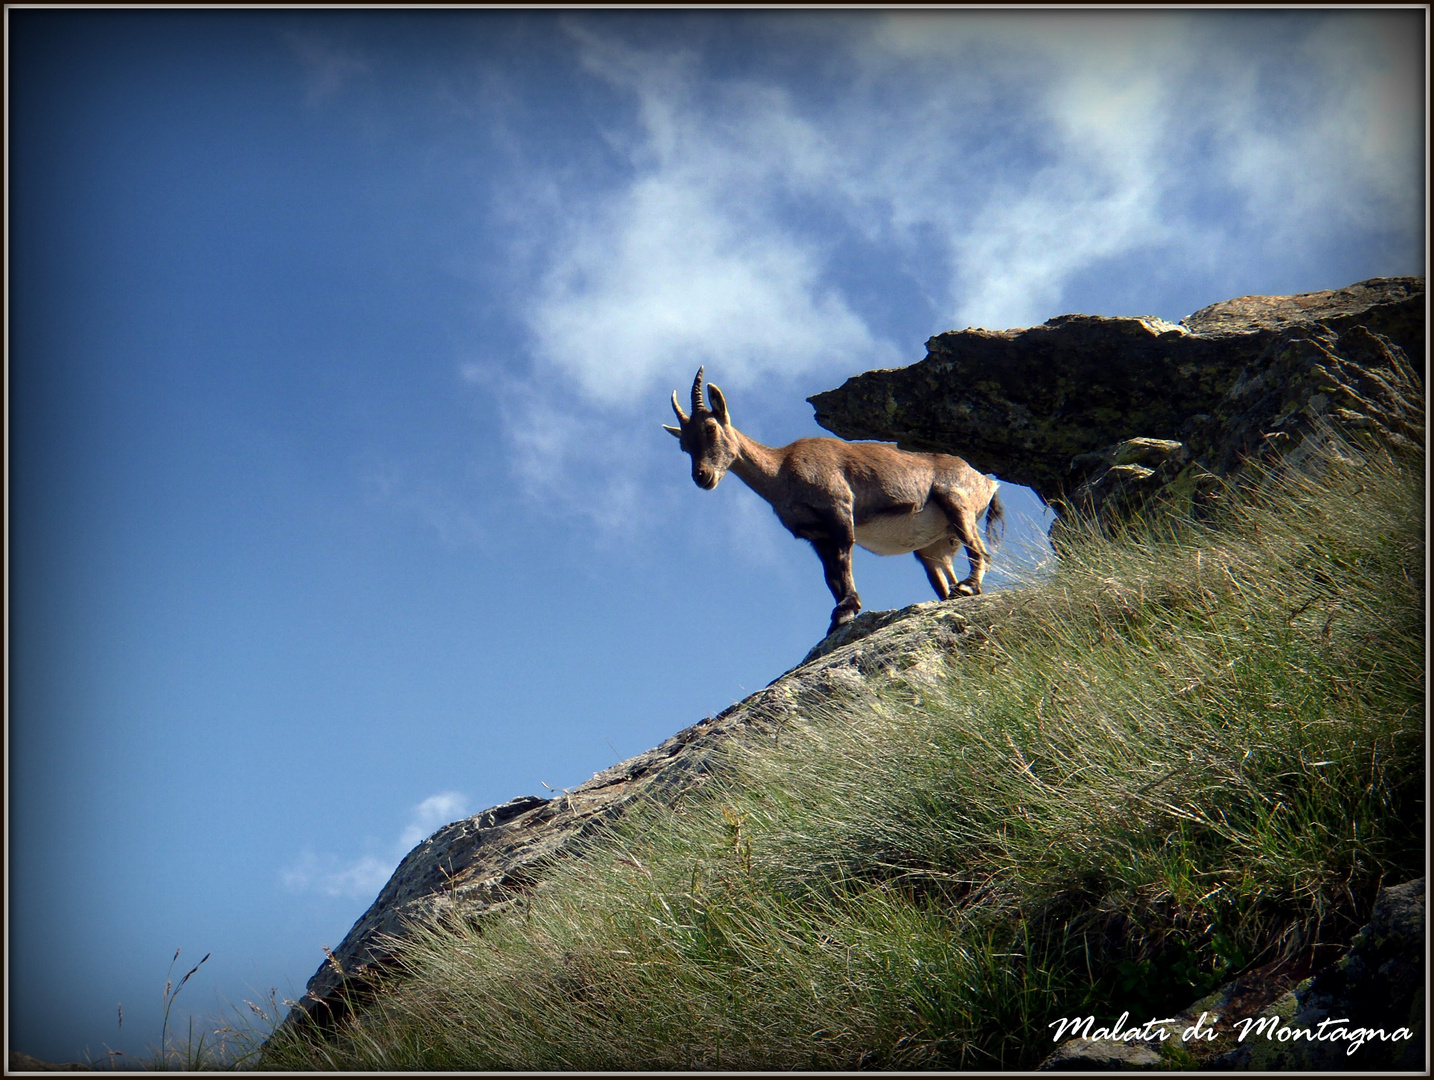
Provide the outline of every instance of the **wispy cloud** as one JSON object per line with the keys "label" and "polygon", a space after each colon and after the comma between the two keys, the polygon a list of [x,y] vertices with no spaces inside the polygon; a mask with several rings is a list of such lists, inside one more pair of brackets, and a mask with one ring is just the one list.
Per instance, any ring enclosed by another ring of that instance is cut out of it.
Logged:
{"label": "wispy cloud", "polygon": [[1400,13],[1385,12],[1356,17],[1350,13],[1315,22],[1307,33],[1288,41],[1282,63],[1255,63],[1247,49],[1211,53],[1210,76],[1237,92],[1203,94],[1208,107],[1213,162],[1245,200],[1246,223],[1276,242],[1316,243],[1349,228],[1422,234],[1424,174],[1424,69],[1421,37]]}
{"label": "wispy cloud", "polygon": [[332,98],[355,79],[371,72],[370,61],[353,45],[316,32],[288,31],[281,36],[283,42],[304,67],[306,74],[307,103],[312,106]]}
{"label": "wispy cloud", "polygon": [[361,478],[370,505],[387,506],[398,514],[418,520],[446,547],[463,547],[482,541],[489,534],[469,499],[458,490],[432,475],[421,475],[393,460],[387,460],[370,466]]}
{"label": "wispy cloud", "polygon": [[[768,45],[709,34],[637,41],[597,21],[568,23],[572,47],[585,75],[630,105],[627,118],[605,117],[604,138],[619,164],[600,184],[550,172],[531,177],[547,222],[523,312],[532,369],[505,401],[517,470],[539,498],[581,489],[579,512],[605,528],[641,524],[652,456],[671,446],[631,434],[675,382],[703,363],[724,386],[784,396],[799,377],[829,370],[833,378],[913,360],[920,334],[966,325],[1023,326],[1057,315],[1094,274],[1116,282],[1164,265],[1244,282],[1238,268],[1294,261],[1355,231],[1380,233],[1406,263],[1422,253],[1422,52],[1406,38],[1412,24],[1353,12],[985,14],[945,13],[772,18]],[[894,282],[904,282],[929,305],[928,324],[897,342],[887,310]]]}
{"label": "wispy cloud", "polygon": [[458,792],[448,791],[426,798],[414,808],[411,820],[400,836],[398,847],[405,853],[441,827],[467,815],[467,798]]}
{"label": "wispy cloud", "polygon": [[[867,207],[887,211],[894,237],[922,238],[932,252],[923,269],[935,302],[953,325],[1025,326],[1065,311],[1065,294],[1091,274],[1119,277],[1121,268],[1156,254],[1175,267],[1241,267],[1280,251],[1287,266],[1353,227],[1403,232],[1402,258],[1416,257],[1422,224],[1422,52],[1408,35],[1414,24],[1351,12],[1300,15],[1144,12],[982,16],[896,15],[881,19],[881,30],[851,44],[871,88],[899,77],[907,92],[895,107],[902,119],[883,125],[852,123],[870,104],[855,101],[842,145],[861,148]],[[914,131],[922,162],[912,164],[898,144]],[[899,172],[877,164],[891,150],[902,164]]]}
{"label": "wispy cloud", "polygon": [[[717,364],[733,385],[749,385],[768,375],[798,373],[842,357],[846,363],[874,365],[897,355],[855,312],[826,273],[829,256],[820,240],[793,227],[784,215],[783,196],[819,172],[828,153],[819,130],[792,110],[778,87],[724,86],[701,77],[691,57],[679,52],[645,52],[574,26],[581,62],[595,76],[632,93],[638,126],[621,144],[633,179],[619,190],[579,195],[527,316],[537,362],[599,404],[622,404],[661,381],[678,357],[683,368]],[[713,93],[724,100],[716,107],[704,98]]]}
{"label": "wispy cloud", "polygon": [[[941,72],[960,62],[997,87],[1019,72],[1024,83],[1022,95],[984,108],[987,130],[954,140],[936,140],[932,157],[948,163],[973,150],[1006,162],[993,183],[969,176],[958,189],[930,174],[918,185],[895,183],[886,195],[903,219],[926,220],[943,245],[949,283],[944,305],[954,325],[982,325],[997,328],[1030,325],[1056,314],[1065,286],[1080,270],[1132,248],[1157,246],[1171,238],[1171,224],[1161,217],[1161,185],[1166,182],[1165,125],[1174,84],[1190,56],[1171,45],[1173,27],[1114,17],[1076,15],[1037,20],[996,17],[968,27],[895,17],[876,44],[892,60],[919,61],[918,94],[943,95]],[[934,208],[958,196],[979,211],[958,221]]]}
{"label": "wispy cloud", "polygon": [[302,852],[294,862],[280,874],[285,888],[293,892],[313,892],[328,896],[361,899],[372,898],[387,882],[404,855],[439,828],[467,816],[467,798],[458,792],[447,791],[428,797],[412,808],[408,821],[393,844],[347,859],[331,853]]}
{"label": "wispy cloud", "polygon": [[374,896],[388,880],[396,865],[396,861],[368,855],[347,862],[332,854],[320,854],[305,850],[293,864],[282,872],[281,879],[286,889],[293,892],[314,892],[333,897],[347,897],[359,899]]}

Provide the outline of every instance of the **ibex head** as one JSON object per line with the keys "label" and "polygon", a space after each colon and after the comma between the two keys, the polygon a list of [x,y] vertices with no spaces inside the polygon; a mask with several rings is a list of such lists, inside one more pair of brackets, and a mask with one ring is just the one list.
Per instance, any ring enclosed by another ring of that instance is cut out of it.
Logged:
{"label": "ibex head", "polygon": [[715,488],[737,455],[737,438],[731,425],[725,400],[719,388],[713,384],[706,387],[711,403],[710,410],[703,401],[703,367],[699,367],[692,387],[690,416],[680,408],[676,391],[672,394],[672,406],[681,428],[663,424],[664,429],[680,440],[681,448],[691,456],[693,481],[707,491]]}

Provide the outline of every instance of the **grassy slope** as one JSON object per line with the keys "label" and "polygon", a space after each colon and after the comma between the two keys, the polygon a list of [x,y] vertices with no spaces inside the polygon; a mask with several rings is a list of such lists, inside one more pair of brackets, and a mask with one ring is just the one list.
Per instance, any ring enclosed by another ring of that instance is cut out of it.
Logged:
{"label": "grassy slope", "polygon": [[652,807],[557,868],[519,916],[428,930],[378,998],[328,1041],[274,1040],[266,1056],[273,1067],[341,1069],[1031,1067],[1052,1049],[1047,1023],[1061,1016],[1169,1015],[1238,971],[1348,937],[1367,914],[1378,886],[1416,876],[1423,867],[1424,465],[1368,453],[1355,465],[1335,463],[1320,481],[1294,480],[1261,498],[1237,497],[1217,527],[1159,519],[1116,535],[1073,541],[1051,578],[1026,588],[997,631],[958,655],[868,680],[865,691],[805,716],[763,751],[732,750],[722,774],[676,809]]}

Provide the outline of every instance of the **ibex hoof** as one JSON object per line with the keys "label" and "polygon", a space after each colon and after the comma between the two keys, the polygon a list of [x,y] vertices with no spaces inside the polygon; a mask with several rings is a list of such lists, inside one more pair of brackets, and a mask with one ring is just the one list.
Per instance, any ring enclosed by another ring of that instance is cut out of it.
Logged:
{"label": "ibex hoof", "polygon": [[981,591],[979,587],[963,582],[957,584],[953,592],[953,596],[971,596],[978,595]]}

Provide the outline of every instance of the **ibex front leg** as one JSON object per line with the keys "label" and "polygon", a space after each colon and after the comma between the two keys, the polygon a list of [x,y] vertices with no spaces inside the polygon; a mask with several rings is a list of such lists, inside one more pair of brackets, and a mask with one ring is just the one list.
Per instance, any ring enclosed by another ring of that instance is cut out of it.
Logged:
{"label": "ibex front leg", "polygon": [[851,562],[852,546],[849,542],[844,546],[835,541],[823,539],[811,541],[822,561],[826,582],[837,604],[832,613],[828,636],[840,626],[850,622],[861,608],[861,602],[855,588]]}
{"label": "ibex front leg", "polygon": [[842,625],[852,620],[861,608],[861,603],[855,587],[852,569],[852,549],[855,542],[854,523],[849,513],[844,515],[839,510],[823,513],[815,508],[809,508],[816,521],[799,530],[798,534],[811,542],[822,562],[827,585],[837,603],[832,613],[828,635]]}

